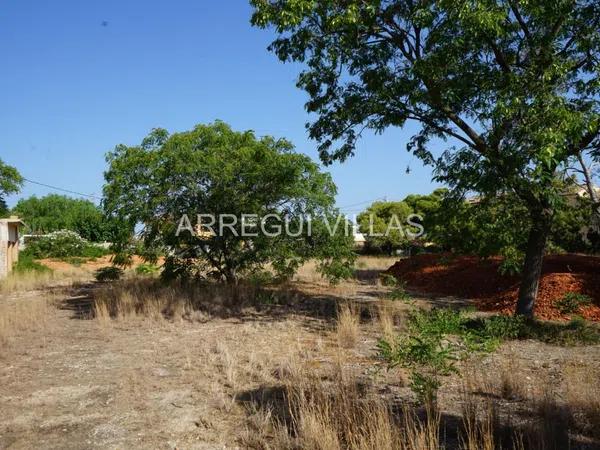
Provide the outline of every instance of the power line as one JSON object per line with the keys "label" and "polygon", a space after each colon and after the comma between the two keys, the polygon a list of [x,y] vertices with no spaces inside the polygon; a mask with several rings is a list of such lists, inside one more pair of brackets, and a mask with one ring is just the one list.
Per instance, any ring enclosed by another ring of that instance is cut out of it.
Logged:
{"label": "power line", "polygon": [[344,210],[357,206],[364,205],[362,204],[372,203],[376,201],[380,201],[384,199],[382,198],[375,198],[377,199],[368,200],[356,203],[338,207],[339,209]]}
{"label": "power line", "polygon": [[102,200],[102,198],[91,194],[87,194],[62,188],[35,181],[25,178],[23,178],[26,182],[59,191],[86,197],[91,198],[98,200]]}

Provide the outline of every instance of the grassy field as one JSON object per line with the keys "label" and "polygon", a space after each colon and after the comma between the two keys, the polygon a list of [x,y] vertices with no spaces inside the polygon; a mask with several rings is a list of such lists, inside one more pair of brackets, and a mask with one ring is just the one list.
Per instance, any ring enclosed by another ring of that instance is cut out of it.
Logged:
{"label": "grassy field", "polygon": [[[424,312],[436,307],[469,307],[465,299],[423,297],[405,292],[401,285],[381,281],[378,274],[394,262],[389,258],[361,258],[357,263],[356,278],[332,287],[322,280],[308,263],[289,284],[273,286],[159,285],[153,277],[129,274],[122,282],[92,283],[92,270],[84,264],[36,276],[15,277],[2,285],[0,297],[0,448],[170,448],[193,449],[238,448],[275,449],[459,449],[529,448],[533,449],[600,448],[600,349],[596,327],[588,324],[521,324],[472,312]],[[440,384],[433,389],[427,382]]]}

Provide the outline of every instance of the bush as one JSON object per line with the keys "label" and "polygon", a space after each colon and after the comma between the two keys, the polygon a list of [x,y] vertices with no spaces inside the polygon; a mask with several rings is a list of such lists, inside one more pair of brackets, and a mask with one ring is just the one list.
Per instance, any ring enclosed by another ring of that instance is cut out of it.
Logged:
{"label": "bush", "polygon": [[124,274],[123,270],[115,266],[106,266],[108,267],[103,267],[96,270],[95,275],[96,280],[101,282],[106,281],[115,281],[120,279]]}
{"label": "bush", "polygon": [[27,246],[22,253],[37,259],[46,258],[57,258],[80,257],[95,258],[108,254],[108,250],[91,244],[75,232],[68,230],[60,230],[38,238],[28,242]]}

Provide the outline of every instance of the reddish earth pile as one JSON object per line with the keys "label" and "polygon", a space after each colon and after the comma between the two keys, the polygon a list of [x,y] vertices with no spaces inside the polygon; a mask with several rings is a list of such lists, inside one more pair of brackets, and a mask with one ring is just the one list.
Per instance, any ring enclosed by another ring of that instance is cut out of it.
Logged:
{"label": "reddish earth pile", "polygon": [[[502,258],[492,258],[485,260],[470,256],[454,256],[446,255],[420,255],[397,262],[386,272],[405,282],[408,288],[427,293],[474,299],[480,310],[507,313],[512,313],[516,303],[519,285],[519,277],[502,276],[497,270]],[[576,292],[584,294],[592,298],[592,305],[582,306],[578,314],[589,320],[600,321],[600,257],[570,255],[550,255],[545,258],[535,312],[536,316],[546,319],[569,319],[570,315],[561,314],[555,304],[568,292]]]}

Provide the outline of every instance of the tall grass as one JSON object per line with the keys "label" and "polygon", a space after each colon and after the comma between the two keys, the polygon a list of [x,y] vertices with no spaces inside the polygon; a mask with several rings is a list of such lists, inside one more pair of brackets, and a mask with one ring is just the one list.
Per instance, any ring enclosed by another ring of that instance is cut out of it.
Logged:
{"label": "tall grass", "polygon": [[57,284],[70,284],[89,279],[90,274],[84,270],[73,267],[72,269],[66,270],[55,271],[34,260],[31,256],[25,254],[20,256],[19,260],[10,273],[4,278],[0,280],[0,293],[5,294],[42,289]]}
{"label": "tall grass", "polygon": [[339,346],[346,348],[351,348],[355,347],[358,341],[360,333],[360,319],[358,313],[353,306],[345,304],[339,308],[336,326],[335,335]]}
{"label": "tall grass", "polygon": [[255,429],[247,433],[245,445],[256,448],[338,450],[346,449],[355,450],[433,450],[439,448],[439,415],[433,413],[421,422],[411,408],[405,408],[401,417],[394,412],[388,403],[353,376],[346,375],[340,367],[326,377],[320,377],[313,373],[296,369],[284,382],[281,394],[262,400],[261,420],[254,422]]}
{"label": "tall grass", "polygon": [[49,301],[45,298],[36,298],[32,299],[19,299],[18,301],[4,302],[0,302],[0,342],[3,346],[9,343],[22,332],[31,331],[39,331],[44,329],[48,319],[49,311]]}
{"label": "tall grass", "polygon": [[195,321],[204,321],[208,317],[228,317],[238,313],[246,306],[263,305],[266,298],[274,304],[280,301],[287,302],[286,296],[294,296],[296,293],[283,290],[276,293],[271,292],[252,284],[229,285],[214,283],[197,283],[193,284],[175,283],[165,283],[160,280],[145,277],[128,279],[108,284],[98,289],[94,296],[93,315],[97,320],[106,323],[112,319],[122,320],[129,318],[147,318],[159,320],[165,319],[176,320],[183,319]]}

